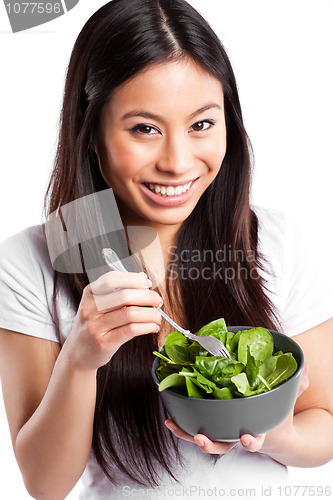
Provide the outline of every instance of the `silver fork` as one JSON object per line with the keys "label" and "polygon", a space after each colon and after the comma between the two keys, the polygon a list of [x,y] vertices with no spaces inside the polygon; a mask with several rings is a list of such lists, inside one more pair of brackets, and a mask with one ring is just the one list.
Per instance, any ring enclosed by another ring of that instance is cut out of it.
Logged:
{"label": "silver fork", "polygon": [[[159,307],[155,307],[160,313],[162,317],[178,331],[182,334],[187,338],[198,343],[202,347],[210,353],[215,356],[219,356],[224,357],[231,359],[230,355],[224,344],[216,338],[211,336],[199,336],[190,332],[189,330],[186,330],[181,327],[174,321],[163,311]],[[110,248],[103,248],[102,253],[104,260],[109,267],[114,270],[124,272],[128,272],[126,268],[124,267],[117,254]]]}

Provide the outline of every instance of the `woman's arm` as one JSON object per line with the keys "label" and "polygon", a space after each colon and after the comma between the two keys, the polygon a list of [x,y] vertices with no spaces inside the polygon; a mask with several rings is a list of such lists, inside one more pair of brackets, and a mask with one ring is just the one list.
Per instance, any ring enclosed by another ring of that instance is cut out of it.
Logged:
{"label": "woman's arm", "polygon": [[111,272],[104,275],[85,289],[80,304],[72,329],[62,348],[54,342],[0,329],[0,374],[2,381],[5,404],[15,455],[28,491],[35,499],[64,499],[72,489],[84,471],[91,448],[96,392],[96,374],[99,367],[107,363],[120,346],[135,336],[158,331],[161,317],[155,307],[161,305],[162,299],[155,291],[149,290],[150,285],[144,273],[127,273]]}
{"label": "woman's arm", "polygon": [[266,453],[278,461],[287,465],[305,467],[319,466],[333,458],[333,365],[332,361],[333,345],[333,317],[331,319],[293,338],[302,348],[309,367],[309,386],[296,401],[293,418],[285,422],[278,428],[268,433],[259,451]]}
{"label": "woman's arm", "polygon": [[0,370],[6,411],[10,429],[14,452],[27,489],[31,496],[40,499],[46,498],[63,499],[78,481],[86,465],[91,447],[93,418],[95,405],[96,381],[95,373],[75,370],[60,353],[60,345],[54,342],[0,329]]}
{"label": "woman's arm", "polygon": [[[293,413],[276,428],[262,436],[242,435],[241,440],[243,447],[249,451],[265,453],[282,464],[303,467],[312,467],[321,465],[333,458],[333,365],[332,361],[333,345],[333,317],[331,319],[293,338],[302,347],[308,367],[308,383],[306,373],[302,380],[301,393],[296,402]],[[220,443],[210,441],[206,436],[199,434],[193,437],[183,431],[171,420],[167,420],[166,423],[169,429],[178,437],[195,442],[203,452],[217,454],[224,454],[236,444],[233,443]]]}

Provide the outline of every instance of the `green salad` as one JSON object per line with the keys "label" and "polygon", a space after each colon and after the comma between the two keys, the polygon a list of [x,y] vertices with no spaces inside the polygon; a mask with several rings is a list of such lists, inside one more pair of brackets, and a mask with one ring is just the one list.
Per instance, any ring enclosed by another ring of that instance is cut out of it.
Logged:
{"label": "green salad", "polygon": [[290,378],[295,372],[297,368],[297,362],[291,353],[274,352],[274,344],[272,335],[267,329],[259,327],[234,333],[227,330],[225,320],[222,318],[211,322],[200,329],[197,335],[202,336],[210,335],[217,338],[223,342],[228,350],[232,359],[211,355],[198,344],[189,340],[177,331],[171,332],[167,337],[160,353],[155,351],[153,353],[161,359],[160,364],[156,372],[157,377],[160,382],[158,390],[170,389],[182,395],[198,398],[215,399],[228,399],[251,396],[268,391]]}

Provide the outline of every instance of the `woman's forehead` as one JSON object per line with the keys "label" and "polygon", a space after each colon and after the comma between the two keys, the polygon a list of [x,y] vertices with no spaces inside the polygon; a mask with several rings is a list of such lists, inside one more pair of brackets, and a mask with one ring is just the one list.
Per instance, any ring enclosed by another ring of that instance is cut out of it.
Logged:
{"label": "woman's forehead", "polygon": [[223,108],[223,92],[221,82],[196,63],[189,59],[179,59],[152,65],[139,73],[116,90],[111,97],[106,107],[119,117],[136,109],[158,109],[164,114],[179,112],[190,113],[212,102]]}

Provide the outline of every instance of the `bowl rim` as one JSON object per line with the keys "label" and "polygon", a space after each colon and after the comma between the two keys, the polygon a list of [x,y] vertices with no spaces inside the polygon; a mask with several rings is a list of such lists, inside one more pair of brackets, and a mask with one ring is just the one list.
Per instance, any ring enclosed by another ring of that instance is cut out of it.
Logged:
{"label": "bowl rim", "polygon": [[[228,399],[206,399],[196,398],[179,394],[169,389],[164,389],[164,392],[177,398],[208,402],[208,404],[215,404],[223,402],[226,404],[234,404],[238,401],[239,403],[245,400],[252,400],[256,398],[259,398],[268,394],[272,394],[282,388],[280,387],[285,387],[292,381],[302,373],[304,365],[304,354],[299,344],[290,337],[280,332],[266,328],[271,333],[288,339],[298,351],[300,361],[294,374],[286,381],[270,390],[255,395],[236,398]],[[151,371],[153,379],[158,389],[160,382],[156,375],[156,371],[160,364],[161,359],[156,356],[152,365]],[[227,327],[227,331],[231,328],[242,330],[252,329],[257,327],[243,326],[235,326],[231,325]],[[158,393],[162,396],[162,391]]]}

